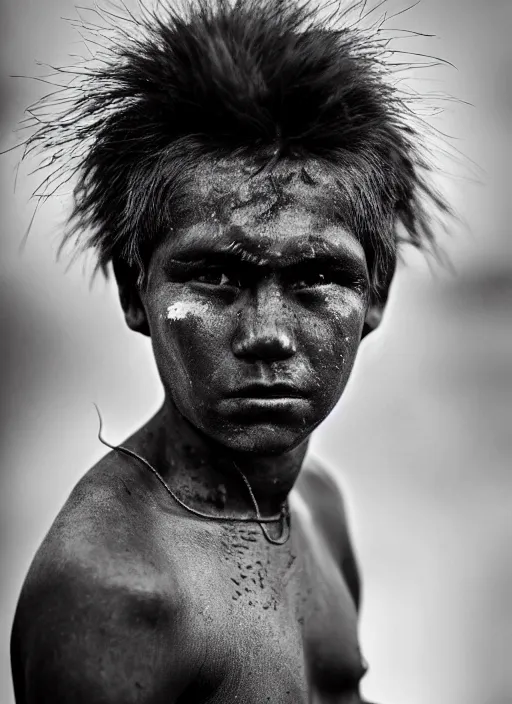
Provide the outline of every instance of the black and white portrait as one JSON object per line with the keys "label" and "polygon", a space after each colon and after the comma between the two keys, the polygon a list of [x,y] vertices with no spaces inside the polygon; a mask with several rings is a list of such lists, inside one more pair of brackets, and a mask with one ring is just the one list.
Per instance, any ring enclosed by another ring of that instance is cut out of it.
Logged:
{"label": "black and white portrait", "polygon": [[510,232],[511,4],[504,1],[422,0],[414,5],[398,0],[103,0],[76,4],[68,0],[2,2],[1,155],[1,483],[0,702],[19,704],[507,704],[512,701],[511,501],[512,417],[512,250]]}

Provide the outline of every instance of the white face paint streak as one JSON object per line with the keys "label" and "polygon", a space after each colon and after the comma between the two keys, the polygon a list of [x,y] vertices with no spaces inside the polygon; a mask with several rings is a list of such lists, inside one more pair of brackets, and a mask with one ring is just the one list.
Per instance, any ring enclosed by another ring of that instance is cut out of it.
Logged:
{"label": "white face paint streak", "polygon": [[188,301],[177,301],[167,307],[167,319],[173,321],[182,320],[190,316],[199,316],[201,317],[208,313],[208,306],[204,303],[197,301]]}

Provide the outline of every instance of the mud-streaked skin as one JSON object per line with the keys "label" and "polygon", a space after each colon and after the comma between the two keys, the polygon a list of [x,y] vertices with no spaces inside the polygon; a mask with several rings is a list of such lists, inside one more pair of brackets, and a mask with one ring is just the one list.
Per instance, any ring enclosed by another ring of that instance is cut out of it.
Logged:
{"label": "mud-streaked skin", "polygon": [[[276,189],[265,174],[241,181],[238,173],[226,174],[220,165],[221,178],[216,178],[208,171],[199,173],[191,189],[192,213],[153,253],[149,278],[142,297],[157,363],[167,395],[183,416],[208,437],[233,450],[262,454],[286,452],[304,441],[338,401],[349,376],[358,347],[367,306],[368,278],[364,248],[334,217],[326,217],[324,184],[304,183],[299,167],[289,166]],[[230,397],[236,390],[254,382],[268,383],[286,382],[296,387],[299,397],[283,409],[264,408],[260,414],[256,405]]]}
{"label": "mud-streaked skin", "polygon": [[[13,631],[13,669],[19,704],[88,702],[157,704],[227,704],[231,702],[289,704],[360,704],[359,682],[365,671],[357,640],[358,578],[339,491],[329,472],[305,457],[309,436],[341,397],[357,352],[368,307],[368,273],[364,247],[343,223],[342,210],[327,170],[317,164],[293,162],[256,174],[252,164],[232,159],[198,168],[190,187],[187,215],[154,248],[143,288],[128,280],[119,280],[127,324],[149,334],[166,397],[162,409],[124,444],[152,462],[179,497],[191,507],[213,516],[255,517],[250,496],[234,465],[247,476],[263,515],[275,514],[288,496],[291,514],[291,537],[283,546],[268,544],[257,524],[197,518],[179,506],[140,462],[112,452],[84,477],[61,512],[35,558],[22,593]],[[270,395],[246,390],[249,384],[286,384],[288,389]],[[269,523],[269,533],[277,536],[280,526]]]}

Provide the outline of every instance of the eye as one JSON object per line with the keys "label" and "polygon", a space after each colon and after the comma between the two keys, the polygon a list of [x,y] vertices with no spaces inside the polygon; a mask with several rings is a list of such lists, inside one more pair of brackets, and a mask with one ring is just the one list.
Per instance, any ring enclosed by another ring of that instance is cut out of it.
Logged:
{"label": "eye", "polygon": [[368,283],[364,277],[343,270],[321,271],[312,269],[310,272],[302,272],[292,280],[289,284],[290,289],[294,291],[300,296],[313,297],[322,292],[322,288],[329,286],[336,287],[338,291],[348,290],[352,291],[358,295],[366,296],[368,291]]}
{"label": "eye", "polygon": [[212,286],[227,287],[240,287],[240,283],[238,279],[235,275],[220,269],[211,268],[197,273],[192,278],[192,280]]}
{"label": "eye", "polygon": [[300,290],[310,288],[326,285],[333,283],[333,277],[326,274],[315,270],[308,272],[304,272],[291,283],[291,288]]}

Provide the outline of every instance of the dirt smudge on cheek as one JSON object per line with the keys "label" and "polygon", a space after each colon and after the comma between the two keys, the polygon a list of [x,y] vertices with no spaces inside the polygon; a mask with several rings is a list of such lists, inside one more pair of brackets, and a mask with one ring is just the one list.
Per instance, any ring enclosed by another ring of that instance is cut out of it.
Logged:
{"label": "dirt smudge on cheek", "polygon": [[330,363],[337,372],[345,374],[351,370],[360,343],[360,330],[364,316],[364,306],[350,294],[343,296],[325,292],[325,314],[324,323],[325,337],[319,340],[319,347],[328,357],[320,357],[320,364],[327,361],[331,354]]}
{"label": "dirt smudge on cheek", "polygon": [[333,296],[327,295],[325,301],[329,311],[329,315],[334,323],[339,329],[345,344],[349,346],[358,338],[358,331],[364,317],[364,309],[361,303],[352,299],[341,300]]}
{"label": "dirt smudge on cheek", "polygon": [[[211,362],[211,355],[205,352],[211,348],[213,332],[216,328],[215,312],[214,308],[210,303],[192,295],[168,295],[160,302],[160,338],[169,365],[173,366],[172,377],[175,388],[189,389],[188,393],[195,388],[195,382],[203,378],[207,367]],[[193,403],[197,404],[201,401],[196,399]]]}

